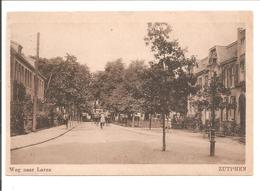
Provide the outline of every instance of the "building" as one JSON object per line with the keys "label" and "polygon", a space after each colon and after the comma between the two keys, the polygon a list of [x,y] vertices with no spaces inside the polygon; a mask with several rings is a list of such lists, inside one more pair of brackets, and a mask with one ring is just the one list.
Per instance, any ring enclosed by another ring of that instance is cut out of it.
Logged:
{"label": "building", "polygon": [[[35,65],[35,60],[31,58],[24,55],[22,51],[23,47],[19,44],[13,41],[11,41],[10,55],[10,64],[11,73],[10,77],[11,83],[11,101],[14,101],[13,86],[15,82],[19,84],[19,83],[23,84],[26,90],[26,93],[31,96],[32,100],[33,99],[34,93],[34,79],[36,75],[35,70],[34,63]],[[37,93],[38,99],[43,100],[44,98],[44,86],[46,78],[41,74],[38,71],[38,91]]]}
{"label": "building", "polygon": [[[35,92],[35,88],[34,84],[36,77],[35,60],[31,58],[24,55],[22,51],[23,47],[19,44],[15,42],[11,41],[10,52],[10,89],[11,119],[10,117],[11,123],[11,135],[15,135],[23,133],[28,133],[32,129],[33,111],[32,103]],[[46,80],[44,76],[38,72],[38,81],[37,98],[38,102],[37,106],[37,110],[40,111],[43,109],[44,92],[45,80]]]}
{"label": "building", "polygon": [[[245,57],[246,43],[245,45],[246,30],[238,27],[237,32],[237,40],[234,42],[225,46],[219,46],[217,45],[209,49],[208,56],[201,60],[199,62],[198,66],[193,68],[193,72],[197,78],[197,85],[203,92],[203,88],[208,86],[209,82],[215,71],[219,77],[221,76],[222,82],[224,87],[230,90],[230,95],[222,95],[223,102],[227,103],[228,107],[216,111],[216,117],[220,122],[220,126],[229,125],[235,122],[239,128],[243,131],[245,130],[245,83],[245,71]],[[188,116],[195,116],[199,111],[201,118],[202,122],[204,125],[208,119],[209,121],[211,117],[209,109],[204,109],[200,110],[194,106],[193,102],[199,99],[199,95],[194,95],[189,97],[188,102]]]}

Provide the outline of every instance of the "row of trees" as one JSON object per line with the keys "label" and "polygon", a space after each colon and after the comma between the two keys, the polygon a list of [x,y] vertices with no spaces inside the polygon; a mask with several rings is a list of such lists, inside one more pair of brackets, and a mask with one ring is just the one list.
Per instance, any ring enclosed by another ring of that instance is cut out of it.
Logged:
{"label": "row of trees", "polygon": [[134,116],[134,113],[142,111],[142,112],[150,114],[158,113],[162,114],[163,124],[163,150],[166,150],[165,137],[165,117],[170,111],[174,111],[183,113],[187,113],[187,98],[190,93],[196,93],[196,80],[191,71],[192,67],[197,64],[194,55],[189,58],[185,56],[186,50],[182,48],[177,40],[172,38],[172,28],[166,23],[148,23],[147,28],[147,34],[144,40],[145,44],[149,47],[154,56],[154,60],[147,65],[141,60],[132,61],[126,69],[126,67],[121,58],[112,62],[108,62],[105,68],[105,71],[94,74],[92,86],[94,97],[98,99],[103,107],[115,113],[123,113],[129,116]]}
{"label": "row of trees", "polygon": [[39,70],[47,79],[45,91],[45,96],[47,102],[56,106],[65,106],[69,103],[75,104],[79,109],[84,110],[89,109],[89,101],[96,99],[101,100],[103,106],[114,112],[130,113],[141,110],[151,113],[161,112],[163,107],[167,113],[170,110],[186,112],[186,99],[188,94],[194,90],[195,79],[190,70],[196,62],[195,57],[187,58],[185,56],[186,50],[181,48],[177,40],[171,38],[170,35],[172,31],[171,27],[166,23],[148,23],[147,35],[144,39],[146,45],[150,47],[151,51],[154,55],[154,60],[147,65],[143,60],[136,60],[131,62],[127,68],[122,59],[118,59],[107,63],[104,71],[91,74],[87,66],[79,64],[76,57],[68,54],[64,58],[60,57],[49,59],[41,58],[39,64]]}
{"label": "row of trees", "polygon": [[105,70],[91,74],[87,66],[79,64],[75,56],[67,54],[65,58],[58,57],[51,59],[40,59],[39,67],[39,71],[47,77],[46,90],[45,94],[47,103],[52,106],[69,108],[71,104],[80,112],[85,111],[89,112],[92,108],[90,103],[96,103],[96,99],[101,103],[102,107],[113,113],[117,114],[121,113],[131,117],[137,112],[143,112],[147,114],[151,114],[158,113],[162,114],[163,124],[163,150],[166,150],[165,141],[165,117],[170,111],[174,111],[183,113],[187,113],[187,98],[189,94],[196,92],[195,84],[196,80],[191,71],[192,67],[197,64],[194,55],[189,58],[185,57],[186,50],[181,47],[178,41],[172,37],[172,27],[166,23],[147,23],[147,34],[144,39],[144,43],[149,47],[154,56],[154,60],[146,64],[144,60],[134,60],[127,67],[123,60],[119,59],[107,63]]}

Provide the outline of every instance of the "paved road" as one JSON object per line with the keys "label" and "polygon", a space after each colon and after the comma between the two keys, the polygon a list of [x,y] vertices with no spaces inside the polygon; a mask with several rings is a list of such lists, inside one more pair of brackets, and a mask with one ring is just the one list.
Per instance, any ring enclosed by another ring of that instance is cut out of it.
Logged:
{"label": "paved road", "polygon": [[202,138],[202,134],[186,132],[181,130],[171,130],[167,132],[166,140],[167,142],[167,152],[161,152],[162,140],[162,134],[160,129],[152,130],[136,128],[127,128],[111,124],[102,130],[93,123],[82,123],[65,135],[54,140],[42,144],[22,149],[11,151],[11,160],[12,164],[85,164],[100,163],[104,164],[115,163],[142,164],[156,163],[195,164],[222,163],[242,164],[245,160],[245,145],[229,138],[216,138],[216,157],[209,157],[209,142],[207,138]]}

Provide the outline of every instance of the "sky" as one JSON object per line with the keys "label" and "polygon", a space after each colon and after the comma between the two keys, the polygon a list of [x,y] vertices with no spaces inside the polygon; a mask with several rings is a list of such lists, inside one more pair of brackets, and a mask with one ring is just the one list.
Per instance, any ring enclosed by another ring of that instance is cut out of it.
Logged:
{"label": "sky", "polygon": [[40,31],[40,57],[50,58],[58,56],[64,56],[68,53],[76,56],[81,64],[86,64],[92,72],[103,70],[107,62],[122,58],[127,65],[132,60],[141,59],[147,62],[153,59],[150,49],[144,44],[144,38],[147,32],[147,22],[167,22],[172,26],[173,30],[171,38],[178,39],[182,47],[188,49],[187,56],[194,55],[199,59],[206,57],[210,48],[215,45],[226,45],[235,41],[237,37],[237,28],[240,27],[246,28],[244,22],[242,22],[240,14],[207,14],[180,12],[182,13],[106,13],[75,13],[14,13],[9,15],[8,19],[10,39],[15,41],[22,45],[24,54],[29,55],[36,55],[36,34]]}

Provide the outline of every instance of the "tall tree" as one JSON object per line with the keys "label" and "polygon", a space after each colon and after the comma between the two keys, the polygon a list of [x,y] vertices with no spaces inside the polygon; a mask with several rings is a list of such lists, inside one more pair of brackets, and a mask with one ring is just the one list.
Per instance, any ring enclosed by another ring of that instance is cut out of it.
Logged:
{"label": "tall tree", "polygon": [[[185,54],[186,50],[180,47],[178,40],[171,38],[172,33],[172,29],[170,25],[166,23],[148,23],[147,35],[144,39],[147,46],[149,46],[154,56],[154,61],[150,63],[152,64],[148,73],[148,82],[149,86],[144,86],[146,93],[148,96],[148,100],[154,108],[156,112],[160,112],[162,114],[163,126],[163,145],[162,150],[165,151],[166,149],[165,132],[165,115],[169,113],[170,110],[178,111],[177,106],[181,105],[180,109],[182,107],[186,104],[181,104],[187,102],[187,97],[192,88],[192,81],[193,77],[189,69],[197,62],[194,56],[190,58],[186,58]],[[149,91],[153,93],[149,98]]]}
{"label": "tall tree", "polygon": [[95,75],[95,82],[97,82],[98,83],[94,86],[98,88],[98,90],[96,90],[98,97],[100,100],[102,107],[103,107],[114,112],[117,112],[123,110],[116,102],[118,102],[112,97],[115,95],[114,91],[118,91],[118,93],[122,92],[123,91],[119,91],[122,86],[119,85],[124,81],[124,77],[125,65],[122,60],[123,59],[118,59],[110,62],[109,61],[105,67],[105,71],[101,73]]}
{"label": "tall tree", "polygon": [[111,62],[108,62],[105,68],[105,71],[96,73],[94,74],[92,87],[95,93],[95,97],[100,100],[102,107],[107,109],[114,113],[119,114],[125,114],[133,119],[134,114],[142,111],[143,101],[142,92],[141,87],[142,89],[142,76],[147,67],[142,60],[136,60],[132,61],[126,69],[124,64],[120,58],[116,60]]}
{"label": "tall tree", "polygon": [[50,59],[40,59],[39,70],[46,78],[47,76],[46,89],[45,94],[47,102],[55,107],[72,107],[76,108],[77,112],[85,111],[90,109],[89,102],[90,93],[89,88],[91,77],[88,67],[86,65],[82,65],[78,62],[76,57],[72,55],[68,54],[63,58],[59,57]]}
{"label": "tall tree", "polygon": [[147,68],[147,65],[145,65],[144,60],[134,60],[133,62],[132,60],[125,72],[124,86],[126,87],[127,93],[128,106],[127,111],[132,117],[132,126],[134,126],[135,114],[144,111],[145,113],[144,107],[144,103],[143,92],[142,87],[144,82],[143,77],[143,75]]}

